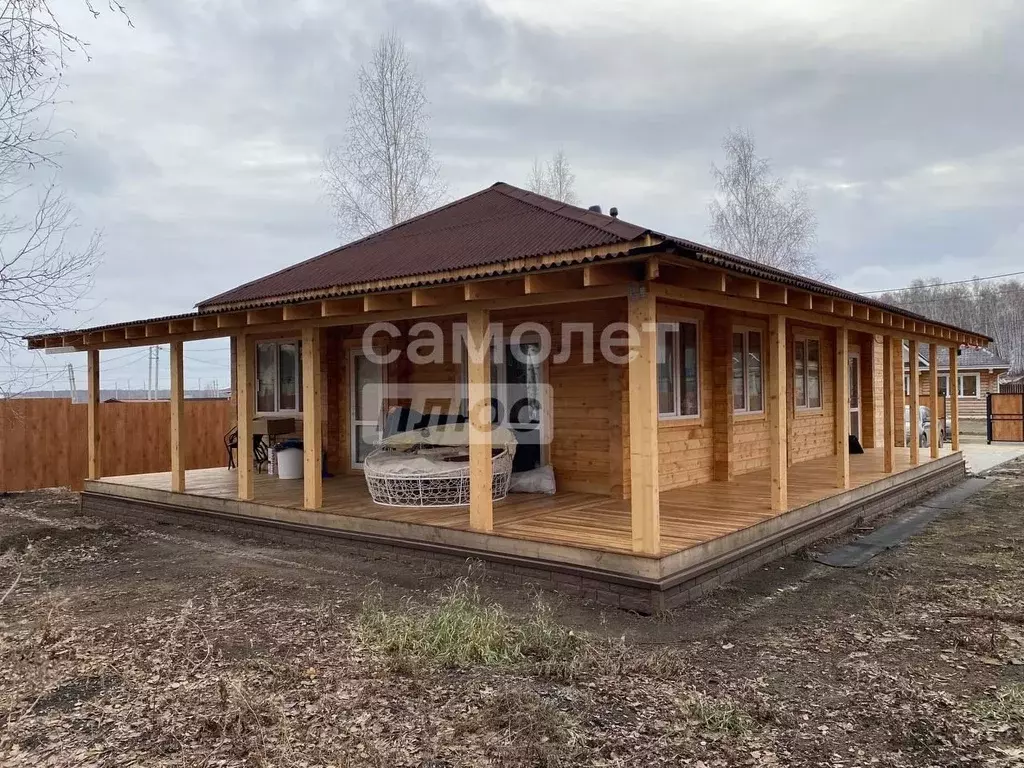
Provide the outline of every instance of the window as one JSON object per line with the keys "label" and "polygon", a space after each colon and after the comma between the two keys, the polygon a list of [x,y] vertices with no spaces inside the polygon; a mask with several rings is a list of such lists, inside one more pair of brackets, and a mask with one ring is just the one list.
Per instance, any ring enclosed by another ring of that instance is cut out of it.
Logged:
{"label": "window", "polygon": [[367,357],[362,349],[352,349],[350,353],[350,392],[351,414],[350,422],[351,454],[353,466],[362,466],[364,460],[376,446],[381,436],[382,413],[386,392],[386,366]]}
{"label": "window", "polygon": [[958,397],[969,397],[976,398],[980,397],[980,389],[979,374],[975,373],[958,374]]}
{"label": "window", "polygon": [[938,388],[938,393],[939,397],[947,397],[948,393],[948,374],[940,374],[937,376]]}
{"label": "window", "polygon": [[697,417],[700,413],[699,360],[699,327],[696,321],[685,321],[658,324],[657,377],[659,417]]}
{"label": "window", "polygon": [[[493,338],[491,348],[491,379],[492,423],[514,429],[518,443],[515,461],[515,472],[535,468],[541,465],[545,459],[545,447],[550,439],[545,422],[545,415],[550,399],[550,389],[547,384],[541,341],[537,334],[526,333],[514,345],[509,339]],[[463,337],[460,350],[460,386],[461,396],[459,414],[468,418],[468,350]]]}
{"label": "window", "polygon": [[794,388],[794,400],[796,409],[818,409],[822,408],[820,374],[820,340],[813,338],[805,338],[797,337],[795,341]]}
{"label": "window", "polygon": [[748,412],[755,413],[763,411],[762,361],[762,331],[750,329],[735,329],[733,333],[733,406],[735,412]]}
{"label": "window", "polygon": [[904,395],[909,397],[910,391],[910,378],[909,374],[904,374]]}
{"label": "window", "polygon": [[258,343],[256,349],[257,382],[256,407],[257,413],[301,412],[301,343],[295,340]]}

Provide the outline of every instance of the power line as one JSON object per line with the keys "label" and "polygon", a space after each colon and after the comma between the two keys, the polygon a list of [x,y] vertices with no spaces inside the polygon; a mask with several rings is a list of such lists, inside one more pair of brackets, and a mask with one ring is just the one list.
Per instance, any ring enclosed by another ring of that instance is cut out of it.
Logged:
{"label": "power line", "polygon": [[[923,304],[929,304],[939,302],[954,302],[960,300],[959,297],[954,297],[944,296],[942,297],[932,297],[928,298],[907,300],[900,304],[894,305],[913,311],[913,307]],[[998,297],[1024,294],[1024,288],[1005,288],[994,290],[985,295]]]}
{"label": "power line", "polygon": [[1024,275],[1024,271],[1015,272],[983,277],[976,277],[962,280],[927,284],[915,286],[907,286],[899,288],[861,292],[862,295],[869,295],[901,292],[905,291],[957,285],[972,283],[989,280],[1000,279]]}

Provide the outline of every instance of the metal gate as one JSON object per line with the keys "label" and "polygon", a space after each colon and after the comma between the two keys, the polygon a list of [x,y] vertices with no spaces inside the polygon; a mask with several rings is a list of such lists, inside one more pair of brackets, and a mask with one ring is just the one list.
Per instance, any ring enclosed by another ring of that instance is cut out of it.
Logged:
{"label": "metal gate", "polygon": [[987,437],[988,443],[997,442],[1024,442],[1024,394],[1008,393],[994,393],[987,396]]}

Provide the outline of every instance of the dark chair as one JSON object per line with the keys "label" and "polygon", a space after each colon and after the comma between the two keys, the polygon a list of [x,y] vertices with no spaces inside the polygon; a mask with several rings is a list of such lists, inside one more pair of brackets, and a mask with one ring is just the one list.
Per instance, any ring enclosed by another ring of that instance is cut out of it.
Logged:
{"label": "dark chair", "polygon": [[[263,440],[263,435],[257,434],[253,434],[252,441],[253,464],[258,473],[263,471],[267,466],[269,462],[269,456],[267,448]],[[238,431],[236,426],[231,429],[224,437],[224,442],[228,457],[228,469],[235,468],[236,464],[235,459],[235,451],[237,451],[238,439]]]}

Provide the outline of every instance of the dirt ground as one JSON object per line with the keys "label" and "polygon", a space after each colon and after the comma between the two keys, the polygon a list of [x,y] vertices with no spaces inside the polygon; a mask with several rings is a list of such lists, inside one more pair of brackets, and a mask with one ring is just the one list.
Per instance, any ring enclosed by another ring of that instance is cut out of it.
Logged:
{"label": "dirt ground", "polygon": [[[641,617],[546,593],[534,594],[493,582],[479,569],[373,560],[169,526],[148,529],[79,516],[76,496],[55,491],[0,497],[0,766],[448,766],[481,765],[885,766],[1024,765],[1024,461],[997,470],[998,480],[903,547],[854,570],[831,570],[802,556],[779,561],[698,603],[664,616]],[[402,659],[361,631],[369,600],[386,617],[427,614],[455,589],[471,590],[490,614],[526,625],[542,613],[559,628],[560,660],[491,660],[455,665],[428,658]]]}

